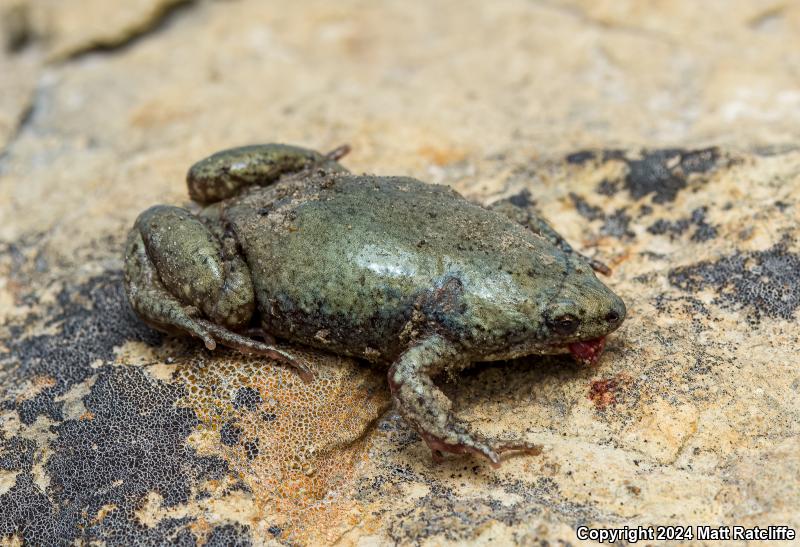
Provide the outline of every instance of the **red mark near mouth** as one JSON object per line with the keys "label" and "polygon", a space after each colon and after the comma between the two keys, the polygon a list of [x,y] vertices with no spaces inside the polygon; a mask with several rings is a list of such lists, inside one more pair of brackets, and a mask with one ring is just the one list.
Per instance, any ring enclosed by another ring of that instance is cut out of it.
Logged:
{"label": "red mark near mouth", "polygon": [[597,363],[605,347],[605,337],[601,337],[596,339],[585,341],[575,342],[568,345],[569,351],[577,362],[589,366],[595,366]]}

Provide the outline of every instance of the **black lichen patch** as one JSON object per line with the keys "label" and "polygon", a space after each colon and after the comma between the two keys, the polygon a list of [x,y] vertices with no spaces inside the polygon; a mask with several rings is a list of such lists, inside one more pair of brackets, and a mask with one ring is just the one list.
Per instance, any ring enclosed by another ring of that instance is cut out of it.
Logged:
{"label": "black lichen patch", "polygon": [[[711,319],[711,313],[705,304],[699,299],[692,296],[676,296],[664,293],[656,297],[653,302],[654,306],[660,313],[667,314],[674,316],[680,313],[688,317],[692,318],[692,322],[698,321],[701,317],[707,320]],[[706,326],[706,322],[699,322],[698,325],[702,329]]]}
{"label": "black lichen patch", "polygon": [[668,277],[671,284],[685,291],[693,293],[708,288],[715,290],[717,295],[713,303],[730,309],[752,311],[747,320],[756,324],[763,316],[793,321],[797,309],[800,305],[800,254],[787,250],[788,241],[784,240],[765,251],[734,254],[715,261],[707,261],[671,270]]}
{"label": "black lichen patch", "polygon": [[[65,505],[62,510],[87,511],[89,515],[95,515],[102,505],[113,504],[130,520],[137,503],[150,492],[158,492],[166,507],[189,502],[191,485],[203,479],[220,479],[228,472],[227,465],[219,458],[199,457],[186,444],[186,439],[198,422],[193,410],[174,406],[182,394],[182,388],[147,378],[139,368],[109,368],[101,371],[89,395],[84,398],[84,404],[93,417],[89,420],[69,420],[57,427],[58,437],[53,444],[54,455],[46,466],[51,479],[51,489]],[[102,537],[103,525],[95,531]]]}
{"label": "black lichen patch", "polygon": [[[564,516],[576,527],[587,523],[601,516],[599,512],[591,505],[586,503],[573,502],[564,497],[558,485],[551,477],[540,477],[533,483],[528,482],[517,479],[511,480],[503,480],[497,479],[493,481],[507,493],[519,496],[523,500],[520,504],[521,508],[533,505],[539,505]],[[512,526],[522,519],[512,518],[503,521]]]}
{"label": "black lichen patch", "polygon": [[717,237],[718,233],[717,228],[712,225],[707,223],[703,220],[697,224],[697,227],[691,237],[691,240],[695,242],[704,242],[708,241]]}
{"label": "black lichen patch", "polygon": [[8,538],[14,535],[26,545],[61,545],[70,543],[69,539],[78,537],[77,520],[74,514],[66,518],[59,518],[57,508],[39,487],[34,483],[32,475],[28,472],[23,472],[17,476],[15,485],[7,492],[0,497],[0,538]]}
{"label": "black lichen patch", "polygon": [[253,460],[259,455],[260,451],[259,447],[260,441],[257,437],[244,443],[245,452],[248,459]]}
{"label": "black lichen patch", "polygon": [[152,546],[167,545],[181,547],[196,547],[197,539],[187,527],[195,519],[191,517],[174,518],[168,517],[161,519],[154,527],[147,527],[129,518],[127,512],[112,508],[102,519],[101,524],[91,526],[81,538],[87,544],[104,544],[102,545],[124,547],[132,545],[137,546]]}
{"label": "black lichen patch", "polygon": [[524,189],[518,193],[509,197],[507,200],[517,207],[526,208],[537,205],[528,189]]}
{"label": "black lichen patch", "polygon": [[669,235],[671,239],[675,239],[684,233],[693,225],[694,229],[690,239],[695,242],[704,242],[716,238],[718,234],[717,227],[708,223],[706,219],[707,207],[700,207],[691,212],[690,217],[682,218],[676,221],[671,221],[664,219],[659,219],[648,227],[647,231],[654,235]]}
{"label": "black lichen patch", "polygon": [[631,239],[635,237],[635,233],[630,228],[631,217],[626,212],[626,208],[620,208],[610,215],[605,217],[603,226],[601,228],[601,234],[606,235],[620,239]]}
{"label": "black lichen patch", "polygon": [[[633,199],[638,200],[651,195],[653,202],[661,204],[675,200],[678,193],[687,186],[689,176],[696,173],[707,173],[716,167],[721,155],[716,147],[695,150],[673,149],[661,149],[642,152],[639,158],[630,158],[623,151],[617,150],[593,151],[589,150],[579,151],[565,157],[565,161],[570,164],[581,165],[591,162],[623,161],[628,169],[623,185]],[[617,192],[619,186],[616,181],[604,180],[597,189],[598,193],[605,195],[612,195]]]}
{"label": "black lichen patch", "polygon": [[[592,504],[573,502],[567,498],[553,479],[542,476],[532,482],[500,479],[474,460],[464,459],[463,466],[455,467],[448,484],[470,482],[472,478],[485,479],[486,488],[478,495],[461,491],[424,472],[415,471],[411,466],[383,463],[378,475],[361,478],[354,497],[366,503],[395,495],[399,488],[405,489],[407,485],[426,486],[427,494],[414,500],[403,508],[381,507],[376,514],[390,514],[387,532],[394,543],[405,545],[418,545],[433,537],[433,543],[452,542],[469,542],[491,522],[499,522],[512,527],[527,522],[538,515],[556,513],[573,526],[601,519],[616,519],[617,515],[602,514]],[[398,427],[410,429],[407,425],[390,417],[382,421],[382,428],[394,429],[394,421]]]}
{"label": "black lichen patch", "polygon": [[244,526],[237,523],[228,524],[214,528],[210,534],[205,544],[205,547],[248,547],[252,544],[250,537],[249,526]]}
{"label": "black lichen patch", "polygon": [[[147,492],[158,492],[171,502],[187,499],[191,484],[206,476],[220,476],[228,471],[222,460],[197,457],[183,445],[195,419],[192,411],[174,409],[175,389],[147,381],[140,370],[106,367],[115,357],[113,350],[128,340],[142,340],[155,345],[162,337],[133,316],[123,294],[121,272],[109,271],[78,285],[67,285],[58,292],[54,304],[41,305],[37,294],[43,287],[62,283],[43,252],[40,233],[12,243],[0,243],[2,265],[16,289],[15,300],[38,309],[23,319],[2,327],[0,345],[9,349],[1,355],[4,387],[43,384],[47,386],[31,396],[16,389],[1,392],[0,408],[17,411],[23,431],[43,415],[57,437],[45,447],[20,435],[0,440],[0,469],[17,473],[14,485],[0,497],[0,542],[13,537],[33,546],[100,542],[113,545],[150,544],[196,545],[196,539],[186,527],[193,518],[165,519],[152,528],[142,526],[133,515]],[[96,375],[95,385],[82,401],[88,410],[81,420],[63,420],[63,402],[55,401],[72,387]],[[44,462],[43,472],[33,466]],[[47,334],[25,334],[45,330]]]}
{"label": "black lichen patch", "polygon": [[[566,162],[581,165],[590,161],[623,161],[629,169],[623,179],[604,179],[595,190],[599,195],[612,196],[624,187],[633,199],[640,200],[651,195],[653,203],[663,204],[675,200],[679,191],[687,187],[690,174],[709,172],[716,167],[721,153],[715,148],[697,150],[666,149],[643,152],[640,158],[631,158],[617,150],[591,152],[582,151],[566,157]],[[601,234],[628,240],[635,238],[635,232],[630,228],[633,217],[628,207],[617,208],[613,213],[606,213],[601,207],[591,204],[582,196],[570,192],[570,198],[579,214],[590,221],[600,220],[604,222],[600,230]],[[696,242],[704,242],[717,236],[717,228],[705,221],[706,207],[694,210],[690,218],[675,221],[661,220],[654,222],[647,230],[654,234],[669,234],[673,237],[680,235],[693,225],[695,229],[690,239]],[[654,212],[650,202],[643,202],[638,209],[638,217],[644,217]]]}
{"label": "black lichen patch", "polygon": [[[41,276],[49,270],[49,265],[40,245],[46,234],[41,232],[27,234],[14,241],[0,241],[0,270],[6,275],[10,287],[30,287],[32,278]],[[39,296],[35,291],[28,290],[24,292],[12,291],[15,299],[19,304],[34,306],[38,304]]]}
{"label": "black lichen patch", "polygon": [[[30,399],[24,399],[17,402],[16,409],[23,424],[30,425],[34,423],[39,415],[43,415],[54,421],[62,421],[62,409],[63,403],[58,403],[53,400],[58,390],[49,388]],[[4,406],[12,406],[11,404],[6,405],[4,400]]]}
{"label": "black lichen patch", "polygon": [[571,192],[569,196],[578,213],[589,221],[604,219],[605,218],[605,214],[599,206],[589,204],[587,200],[578,194]]}
{"label": "black lichen patch", "polygon": [[23,438],[19,436],[15,436],[6,441],[1,444],[0,463],[0,469],[10,471],[30,470],[33,464],[33,457],[36,447],[36,443],[32,440]]}
{"label": "black lichen patch", "polygon": [[598,194],[610,197],[616,194],[619,190],[619,182],[607,179],[603,179],[597,186],[596,190],[595,190]]}
{"label": "black lichen patch", "polygon": [[7,346],[17,362],[9,374],[9,380],[20,384],[29,379],[39,376],[52,379],[54,384],[30,400],[9,399],[2,401],[2,407],[17,410],[23,423],[29,425],[41,414],[57,421],[61,419],[60,405],[53,400],[95,372],[90,365],[96,361],[107,362],[114,358],[114,349],[129,340],[140,340],[153,344],[161,341],[161,335],[148,327],[134,316],[123,293],[121,272],[106,272],[76,287],[66,287],[59,293],[56,304],[44,311],[44,316],[52,318],[47,323],[56,327],[58,333],[37,335],[21,338],[13,336],[1,341]]}
{"label": "black lichen patch", "polygon": [[230,446],[234,446],[238,444],[241,438],[242,432],[241,428],[227,421],[220,429],[220,441],[223,445]]}
{"label": "black lichen patch", "polygon": [[626,159],[629,171],[625,179],[625,186],[633,199],[640,199],[652,193],[654,203],[662,203],[674,201],[679,191],[687,187],[687,177],[693,173],[704,173],[710,171],[716,164],[719,157],[719,151],[715,148],[691,151],[676,149],[657,150],[644,153],[641,159],[633,160]]}
{"label": "black lichen patch", "polygon": [[607,215],[601,207],[591,204],[583,197],[575,193],[570,193],[569,196],[578,213],[589,221],[602,220],[603,224],[600,229],[601,234],[621,239],[631,239],[635,238],[635,233],[631,230],[630,225],[632,218],[627,212],[626,207],[616,209],[613,213]]}
{"label": "black lichen patch", "polygon": [[[691,295],[675,294],[673,290],[656,296],[653,302],[654,306],[660,315],[674,317],[680,316],[685,317],[687,322],[691,327],[691,331],[698,336],[702,333],[714,329],[713,324],[717,319],[712,314],[707,305],[702,302],[699,298]],[[698,348],[699,352],[705,351]]]}
{"label": "black lichen patch", "polygon": [[[34,379],[47,381],[47,387],[29,399],[9,391],[0,402],[3,408],[17,410],[23,428],[43,415],[54,424],[49,427],[56,437],[45,447],[17,435],[2,442],[0,469],[18,472],[15,485],[0,497],[0,538],[17,537],[30,545],[54,545],[76,543],[102,543],[110,545],[196,545],[198,540],[188,527],[195,517],[165,518],[152,527],[141,525],[135,514],[149,494],[157,492],[164,507],[188,503],[194,491],[201,492],[206,479],[219,479],[230,474],[226,463],[220,458],[200,457],[185,442],[198,421],[193,410],[174,406],[183,393],[183,388],[150,378],[139,367],[110,365],[115,358],[114,350],[128,340],[139,340],[156,345],[162,338],[133,315],[124,296],[121,273],[112,270],[81,284],[61,289],[54,304],[44,307],[20,324],[6,326],[2,342],[10,350],[4,364],[6,385],[27,385]],[[93,377],[94,383],[82,402],[87,411],[78,419],[64,420],[63,403],[54,400],[76,385]],[[242,527],[218,531],[226,544],[235,532],[241,545],[249,542],[249,531]],[[44,465],[45,477],[34,477],[35,458],[44,451],[50,455]],[[24,331],[43,326],[54,332],[24,336]]]}
{"label": "black lichen patch", "polygon": [[[84,404],[92,419],[68,420],[54,428],[58,435],[52,446],[55,453],[48,462],[47,469],[51,479],[51,489],[63,500],[74,500],[94,514],[104,504],[112,503],[122,508],[152,491],[159,492],[166,507],[189,501],[190,478],[221,478],[228,469],[222,459],[200,458],[184,442],[198,422],[193,410],[175,407],[175,403],[182,395],[180,387],[150,379],[138,368],[117,367],[102,369]],[[90,473],[75,472],[91,469]]]}
{"label": "black lichen patch", "polygon": [[[459,499],[458,493],[436,481],[428,481],[429,493],[416,501],[413,507],[399,513],[389,527],[388,535],[396,544],[418,544],[423,540],[434,537],[443,540],[456,541],[468,539],[472,536],[474,530],[492,520],[502,520],[505,515],[494,513],[491,500],[471,497],[467,500]],[[540,513],[540,508],[530,507],[528,515]]]}
{"label": "black lichen patch", "polygon": [[[388,532],[393,541],[399,544],[418,544],[428,538],[459,542],[468,541],[474,538],[475,533],[491,521],[501,522],[509,526],[515,526],[528,521],[545,511],[559,513],[575,526],[584,524],[600,516],[591,505],[571,502],[565,499],[553,479],[542,477],[532,484],[521,481],[503,481],[494,478],[491,482],[492,489],[482,496],[465,496],[440,482],[414,473],[409,469],[396,469],[378,488],[402,482],[425,483],[430,491],[424,496],[417,499],[412,507],[397,514],[390,526]],[[509,496],[519,501],[507,503]],[[465,465],[462,473],[469,474],[468,469]]]}
{"label": "black lichen patch", "polygon": [[237,390],[233,403],[234,409],[244,409],[252,411],[256,410],[262,404],[262,399],[258,391],[251,387],[242,387]]}
{"label": "black lichen patch", "polygon": [[567,155],[565,159],[567,163],[575,165],[583,165],[583,164],[594,160],[596,156],[596,152],[591,150],[581,150]]}
{"label": "black lichen patch", "polygon": [[597,161],[604,162],[612,160],[621,159],[625,159],[625,153],[623,150],[615,149],[609,149],[605,150],[581,150],[570,154],[565,157],[566,162],[573,165],[583,165],[587,163]]}
{"label": "black lichen patch", "polygon": [[[186,438],[198,423],[193,410],[174,406],[182,394],[182,388],[149,378],[140,369],[131,367],[104,367],[99,369],[95,383],[83,400],[88,413],[84,419],[64,421],[51,429],[58,435],[49,447],[52,454],[45,466],[49,484],[45,492],[34,483],[31,475],[32,457],[24,456],[17,462],[4,462],[5,466],[24,467],[15,486],[0,498],[0,532],[4,537],[15,533],[31,544],[52,544],[101,541],[110,544],[195,544],[195,538],[185,529],[191,518],[165,519],[151,529],[138,523],[135,513],[150,492],[158,493],[165,507],[189,502],[192,487],[207,479],[219,479],[229,473],[226,463],[218,458],[197,456],[186,444]],[[29,455],[34,447],[20,445]],[[101,516],[104,506],[108,514]]]}

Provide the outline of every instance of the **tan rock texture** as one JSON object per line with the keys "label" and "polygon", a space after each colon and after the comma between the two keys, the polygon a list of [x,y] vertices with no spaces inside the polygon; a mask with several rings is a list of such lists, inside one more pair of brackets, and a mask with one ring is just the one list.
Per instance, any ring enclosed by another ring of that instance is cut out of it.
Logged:
{"label": "tan rock texture", "polygon": [[[1,0],[0,10],[0,322],[0,535],[6,543],[205,544],[456,544],[460,543],[575,544],[578,525],[800,525],[800,4],[780,1],[624,1],[538,0],[391,2],[310,0],[301,2],[144,0],[133,2]],[[513,195],[535,204],[576,247],[614,267],[608,282],[627,302],[630,317],[610,341],[598,369],[581,368],[565,356],[480,365],[441,384],[462,416],[487,435],[519,434],[543,447],[540,455],[511,455],[498,471],[470,457],[451,457],[437,466],[417,435],[391,410],[384,373],[348,359],[309,351],[318,379],[305,385],[288,368],[223,350],[208,353],[192,340],[162,336],[132,316],[121,288],[122,242],[137,213],[155,203],[187,204],[184,176],[190,163],[221,148],[270,140],[328,149],[346,141],[354,150],[343,162],[354,171],[401,175],[449,185],[482,204]]]}

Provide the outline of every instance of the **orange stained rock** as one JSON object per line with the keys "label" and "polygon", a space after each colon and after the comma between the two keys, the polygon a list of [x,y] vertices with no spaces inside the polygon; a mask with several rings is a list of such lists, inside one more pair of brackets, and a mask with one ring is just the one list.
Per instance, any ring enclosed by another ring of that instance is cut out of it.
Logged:
{"label": "orange stained rock", "polygon": [[302,543],[335,540],[340,527],[348,527],[357,504],[347,492],[354,486],[354,468],[367,458],[367,438],[377,418],[388,408],[390,401],[382,373],[360,366],[349,360],[305,350],[296,350],[315,366],[315,379],[309,383],[304,382],[291,370],[268,360],[244,357],[233,353],[216,353],[213,360],[202,365],[190,362],[179,365],[175,378],[188,387],[178,405],[191,407],[199,418],[201,432],[210,433],[211,445],[252,492],[260,522],[250,524],[265,531],[279,529],[281,539],[290,539]]}

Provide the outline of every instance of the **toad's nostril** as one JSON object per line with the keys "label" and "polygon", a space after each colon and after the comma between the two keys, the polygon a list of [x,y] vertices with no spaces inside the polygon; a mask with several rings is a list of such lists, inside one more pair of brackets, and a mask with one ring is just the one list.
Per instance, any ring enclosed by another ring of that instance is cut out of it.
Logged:
{"label": "toad's nostril", "polygon": [[613,310],[609,312],[605,315],[605,320],[610,323],[615,323],[619,321],[620,317],[619,313],[617,311]]}

